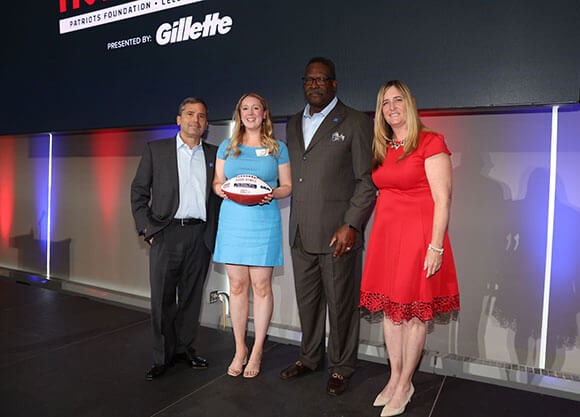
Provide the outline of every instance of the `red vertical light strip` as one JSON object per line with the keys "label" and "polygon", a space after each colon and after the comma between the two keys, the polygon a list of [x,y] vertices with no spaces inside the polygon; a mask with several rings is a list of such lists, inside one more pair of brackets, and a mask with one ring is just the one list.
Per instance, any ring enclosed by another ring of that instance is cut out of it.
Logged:
{"label": "red vertical light strip", "polygon": [[[123,131],[102,131],[93,134],[91,139],[95,172],[95,177],[98,194],[99,203],[105,233],[110,233],[118,208],[118,204],[121,193],[120,187],[123,181],[123,172],[124,162],[122,158],[126,152],[127,140],[127,132]],[[127,192],[123,192],[124,197]]]}
{"label": "red vertical light strip", "polygon": [[3,248],[7,248],[9,244],[9,238],[13,220],[14,202],[14,166],[16,143],[16,138],[9,136],[0,137],[0,244]]}

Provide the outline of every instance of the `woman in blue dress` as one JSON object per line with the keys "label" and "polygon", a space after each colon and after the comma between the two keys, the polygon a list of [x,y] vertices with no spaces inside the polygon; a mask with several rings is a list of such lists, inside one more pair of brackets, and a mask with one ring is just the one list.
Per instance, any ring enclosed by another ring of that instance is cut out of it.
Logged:
{"label": "woman in blue dress", "polygon": [[[221,143],[217,154],[213,191],[224,199],[220,211],[214,258],[214,262],[225,263],[230,286],[230,312],[236,347],[235,355],[227,371],[228,375],[235,376],[242,375],[249,379],[259,374],[264,342],[273,310],[273,298],[271,282],[273,267],[283,265],[281,216],[278,200],[291,194],[291,174],[287,146],[273,137],[272,124],[266,100],[256,93],[242,95],[237,104],[234,113],[234,130],[231,138]],[[259,205],[252,206],[242,205],[228,199],[220,188],[225,181],[240,174],[249,174],[257,176],[269,184],[273,190]],[[248,360],[248,349],[245,343],[245,336],[248,314],[248,291],[251,283],[253,294],[253,307],[255,340]]]}

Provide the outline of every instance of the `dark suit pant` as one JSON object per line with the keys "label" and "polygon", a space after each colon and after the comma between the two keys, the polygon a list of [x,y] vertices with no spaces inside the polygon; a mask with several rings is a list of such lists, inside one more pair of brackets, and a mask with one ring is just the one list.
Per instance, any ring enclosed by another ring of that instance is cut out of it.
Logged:
{"label": "dark suit pant", "polygon": [[337,372],[346,377],[350,377],[354,371],[357,357],[360,320],[359,308],[360,286],[362,270],[362,248],[350,252],[337,259],[330,254],[314,254],[305,252],[298,232],[292,251],[292,255],[297,301],[302,331],[301,351],[300,359],[308,368],[315,369],[323,360],[325,344],[326,312],[327,304],[329,317],[328,362],[329,373]]}
{"label": "dark suit pant", "polygon": [[211,254],[204,243],[203,238],[205,223],[182,226],[173,222],[155,235],[150,252],[150,270],[151,304],[154,364],[166,364],[170,362],[174,354],[184,352],[194,341],[199,325],[199,317],[204,284],[209,266]]}

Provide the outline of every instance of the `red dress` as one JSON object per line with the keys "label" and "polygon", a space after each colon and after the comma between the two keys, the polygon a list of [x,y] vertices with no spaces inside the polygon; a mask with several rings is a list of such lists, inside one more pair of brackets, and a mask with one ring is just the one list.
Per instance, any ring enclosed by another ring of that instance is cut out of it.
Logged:
{"label": "red dress", "polygon": [[433,320],[435,314],[459,309],[459,296],[455,266],[448,236],[445,231],[443,248],[444,252],[440,270],[427,279],[424,267],[425,256],[431,239],[434,207],[434,203],[424,167],[425,159],[441,152],[450,154],[442,135],[430,132],[421,131],[417,149],[402,160],[398,161],[404,152],[403,145],[397,149],[388,146],[386,158],[382,165],[373,172],[372,177],[374,183],[379,189],[374,218],[366,255],[361,287],[360,305],[371,311],[384,310],[386,315],[394,322],[399,322],[416,317],[423,321]]}

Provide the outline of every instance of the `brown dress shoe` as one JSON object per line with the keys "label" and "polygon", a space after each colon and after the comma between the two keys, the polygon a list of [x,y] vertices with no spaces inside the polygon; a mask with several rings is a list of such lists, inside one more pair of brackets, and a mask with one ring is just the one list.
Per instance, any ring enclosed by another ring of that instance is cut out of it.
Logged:
{"label": "brown dress shoe", "polygon": [[292,364],[280,372],[280,378],[285,380],[303,376],[312,372],[313,370],[303,365],[303,363],[299,360]]}
{"label": "brown dress shoe", "polygon": [[349,379],[337,373],[333,373],[329,378],[327,386],[327,393],[330,395],[337,396],[341,395],[346,391],[348,387]]}

